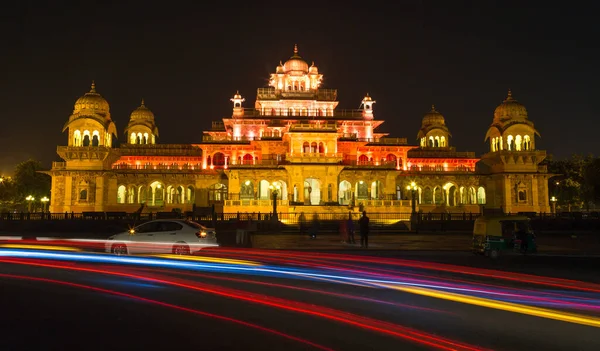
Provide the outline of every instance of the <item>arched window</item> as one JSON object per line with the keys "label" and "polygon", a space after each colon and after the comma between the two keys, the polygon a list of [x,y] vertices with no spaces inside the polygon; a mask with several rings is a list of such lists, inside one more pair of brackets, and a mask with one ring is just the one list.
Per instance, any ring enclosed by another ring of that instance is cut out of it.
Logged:
{"label": "arched window", "polygon": [[318,152],[321,153],[321,154],[325,152],[325,150],[323,142],[319,142],[318,148]]}
{"label": "arched window", "polygon": [[188,204],[193,204],[195,201],[195,192],[194,187],[190,185],[186,189],[185,199]]}
{"label": "arched window", "polygon": [[136,135],[135,133],[131,133],[130,139],[130,143],[132,144],[136,144],[136,139],[137,141]]}
{"label": "arched window", "polygon": [[82,145],[86,147],[89,146],[90,146],[91,140],[90,132],[87,130],[86,129],[83,133],[83,138]]}
{"label": "arched window", "polygon": [[87,201],[88,199],[88,193],[87,189],[84,189],[80,191],[79,196],[79,200],[82,201]]}
{"label": "arched window", "polygon": [[209,202],[222,202],[227,199],[228,195],[227,186],[223,184],[219,183],[215,184],[213,184],[209,189],[208,193],[209,197]]}
{"label": "arched window", "polygon": [[143,140],[144,142],[142,143],[147,144],[149,143],[149,137],[148,133],[144,133],[143,136]]}
{"label": "arched window", "polygon": [[435,147],[439,147],[440,145],[440,143],[439,136],[436,136],[434,140],[435,140],[434,145]]}
{"label": "arched window", "polygon": [[225,157],[223,153],[219,152],[218,152],[213,155],[213,165],[219,167],[224,166],[225,164]]}
{"label": "arched window", "polygon": [[124,204],[126,201],[126,187],[123,185],[122,185],[118,187],[117,194],[117,203],[122,204]]}
{"label": "arched window", "polygon": [[73,134],[73,146],[81,146],[81,133],[79,130],[75,130]]}
{"label": "arched window", "polygon": [[252,181],[250,180],[246,180],[241,184],[240,197],[242,199],[253,199],[254,197],[254,186]]}
{"label": "arched window", "polygon": [[303,153],[310,153],[310,146],[308,142],[304,142],[303,145]]}
{"label": "arched window", "polygon": [[531,150],[531,141],[529,136],[527,135],[525,135],[523,139],[523,149],[526,150]]}
{"label": "arched window", "polygon": [[521,135],[516,135],[515,140],[515,150],[517,151],[521,151],[522,149],[522,142]]}
{"label": "arched window", "polygon": [[361,154],[358,159],[358,164],[361,165],[365,165],[369,163],[369,159],[367,155]]}
{"label": "arched window", "polygon": [[514,151],[514,142],[513,137],[512,135],[508,135],[507,140],[507,147],[509,151]]}
{"label": "arched window", "polygon": [[477,191],[477,203],[481,205],[486,204],[486,193],[484,188],[483,187],[479,187]]}
{"label": "arched window", "polygon": [[317,153],[318,151],[317,143],[316,142],[312,142],[311,145],[311,151],[309,152],[313,153]]}
{"label": "arched window", "polygon": [[99,141],[100,143],[99,136],[99,132],[96,130],[93,131],[93,132],[91,144],[93,145],[91,146],[99,146]]}
{"label": "arched window", "polygon": [[445,136],[441,136],[440,139],[440,147],[446,147],[446,140]]}
{"label": "arched window", "polygon": [[254,160],[254,158],[251,154],[247,153],[249,154],[245,154],[243,158],[243,164],[245,165],[249,165],[253,164]]}
{"label": "arched window", "polygon": [[388,163],[392,163],[396,164],[397,162],[397,157],[393,154],[388,154],[385,159],[386,162]]}

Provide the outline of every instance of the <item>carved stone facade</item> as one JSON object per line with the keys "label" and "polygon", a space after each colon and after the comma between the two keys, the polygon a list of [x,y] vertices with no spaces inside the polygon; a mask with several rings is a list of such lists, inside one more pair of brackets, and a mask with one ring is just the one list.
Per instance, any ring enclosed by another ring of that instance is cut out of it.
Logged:
{"label": "carved stone facade", "polygon": [[110,116],[108,103],[94,87],[75,103],[74,111],[64,128],[69,130],[68,145],[56,148],[64,162],[56,162],[48,173],[53,177],[50,210],[54,212],[113,211],[134,212],[144,203],[147,211],[189,211],[196,207],[216,206],[219,212],[271,212],[275,196],[280,212],[346,212],[350,209],[364,208],[372,212],[405,213],[412,211],[413,190],[419,211],[480,212],[482,207],[501,208],[507,212],[549,212],[547,182],[549,176],[540,164],[546,152],[535,150],[535,131],[524,107],[510,96],[495,110],[494,119],[487,136],[490,140],[490,152],[479,159],[471,152],[457,152],[450,142],[451,135],[444,116],[434,108],[423,116],[422,126],[417,135],[418,145],[409,145],[406,138],[392,138],[376,130],[384,121],[375,119],[373,108],[375,102],[367,93],[359,110],[338,110],[337,90],[321,88],[322,75],[313,63],[310,67],[300,56],[296,47],[292,58],[277,66],[268,87],[258,89],[254,108],[243,108],[244,99],[238,91],[232,99],[233,111],[231,117],[216,121],[197,144],[165,144],[157,142],[158,132],[153,113],[143,103],[133,111],[121,146],[113,147],[118,132]]}

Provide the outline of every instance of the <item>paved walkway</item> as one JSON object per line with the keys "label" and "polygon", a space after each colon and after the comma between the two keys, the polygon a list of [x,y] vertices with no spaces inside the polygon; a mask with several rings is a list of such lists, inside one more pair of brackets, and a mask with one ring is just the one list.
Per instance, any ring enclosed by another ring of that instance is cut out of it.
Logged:
{"label": "paved walkway", "polygon": [[[422,234],[374,235],[369,236],[369,249],[378,250],[404,250],[427,251],[470,251],[472,243],[472,235],[452,233],[445,234],[438,233]],[[281,234],[258,234],[253,236],[252,243],[254,248],[265,249],[321,250],[355,250],[360,249],[360,236],[356,236],[356,244],[345,243],[339,235],[322,235],[310,240],[309,236]],[[538,237],[539,253],[586,254],[600,254],[600,235],[576,236],[572,237],[567,235],[556,236]]]}

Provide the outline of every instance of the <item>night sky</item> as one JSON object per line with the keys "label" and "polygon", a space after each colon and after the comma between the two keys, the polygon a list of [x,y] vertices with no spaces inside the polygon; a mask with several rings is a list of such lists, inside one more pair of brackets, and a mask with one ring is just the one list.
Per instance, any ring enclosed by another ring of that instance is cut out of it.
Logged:
{"label": "night sky", "polygon": [[512,88],[513,96],[527,107],[529,116],[542,136],[536,146],[561,159],[575,153],[600,154],[596,97],[600,96],[598,81],[598,30],[596,10],[562,2],[545,2],[543,7],[524,7],[522,1],[401,1],[383,6],[374,1],[359,2],[360,7],[328,5],[320,1],[235,2],[229,1],[202,2],[152,1],[122,3],[118,1],[46,2],[18,1],[11,5],[0,5],[1,70],[0,97],[0,174],[10,172],[15,164],[30,157],[42,160],[46,166],[57,159],[56,145],[67,145],[66,133],[60,133],[78,97],[87,92],[93,79],[99,92],[107,99],[121,139],[131,111],[138,107],[142,97],[155,115],[162,143],[191,143],[200,141],[203,130],[209,129],[212,121],[231,115],[231,98],[237,89],[246,99],[245,107],[253,107],[257,87],[264,87],[279,61],[288,59],[296,42],[302,58],[315,63],[324,75],[324,88],[338,88],[339,108],[356,109],[367,91],[375,100],[375,118],[386,121],[377,131],[390,133],[391,137],[407,137],[414,145],[423,114],[434,104],[445,117],[453,137],[450,143],[462,151],[474,151],[479,155],[488,149],[483,141],[495,108]]}

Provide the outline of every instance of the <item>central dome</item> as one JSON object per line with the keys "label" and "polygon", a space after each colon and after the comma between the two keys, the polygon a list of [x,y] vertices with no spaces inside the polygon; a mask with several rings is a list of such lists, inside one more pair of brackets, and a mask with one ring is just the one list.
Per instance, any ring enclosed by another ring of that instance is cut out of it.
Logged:
{"label": "central dome", "polygon": [[142,98],[141,105],[131,113],[130,118],[132,120],[154,120],[154,115],[151,110],[150,110],[145,106],[144,101]]}
{"label": "central dome", "polygon": [[495,109],[494,114],[494,120],[499,121],[511,119],[527,119],[528,115],[527,111],[524,105],[523,105],[513,98],[510,90],[509,89],[507,98]]}
{"label": "central dome", "polygon": [[423,118],[422,123],[423,126],[434,125],[445,125],[445,119],[443,115],[439,112],[436,110],[434,105],[432,105],[431,111],[425,114]]}
{"label": "central dome", "polygon": [[107,115],[109,112],[109,105],[107,101],[98,93],[96,91],[94,81],[92,83],[90,91],[76,101],[74,107],[74,114],[81,112],[84,110],[90,110],[93,112]]}
{"label": "central dome", "polygon": [[294,48],[294,53],[289,60],[285,62],[283,66],[286,73],[291,73],[304,74],[308,73],[309,69],[308,63],[301,58],[298,54],[298,49],[296,44]]}

